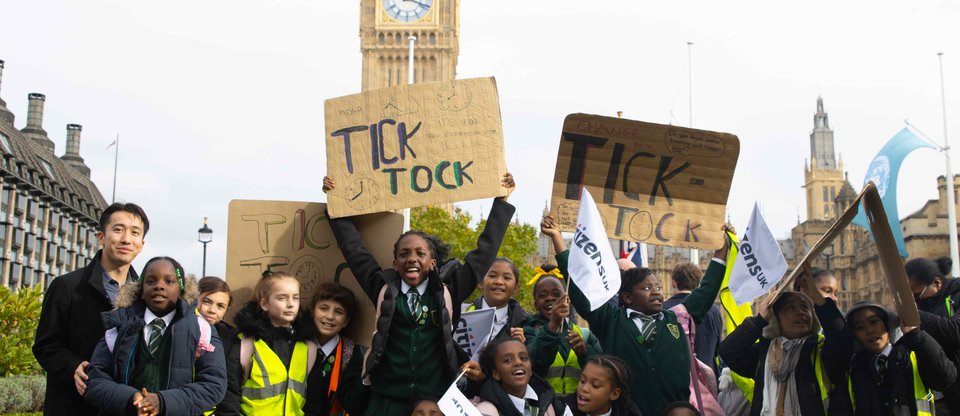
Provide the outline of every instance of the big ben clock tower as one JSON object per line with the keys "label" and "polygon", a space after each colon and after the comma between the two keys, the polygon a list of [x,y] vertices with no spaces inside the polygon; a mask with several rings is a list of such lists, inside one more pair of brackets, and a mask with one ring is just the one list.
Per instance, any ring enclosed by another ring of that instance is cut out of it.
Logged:
{"label": "big ben clock tower", "polygon": [[362,59],[362,91],[404,84],[408,81],[409,36],[416,36],[414,56],[414,82],[455,80],[457,59],[459,51],[459,0],[361,0],[360,32]]}

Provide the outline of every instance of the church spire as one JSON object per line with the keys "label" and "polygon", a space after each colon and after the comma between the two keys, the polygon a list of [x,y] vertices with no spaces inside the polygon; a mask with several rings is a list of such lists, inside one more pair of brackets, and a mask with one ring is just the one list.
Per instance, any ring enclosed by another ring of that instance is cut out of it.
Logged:
{"label": "church spire", "polygon": [[828,116],[825,110],[822,97],[818,96],[817,103],[817,110],[814,117],[814,129],[810,134],[811,156],[811,169],[825,169],[836,170],[838,168],[834,151],[834,141],[832,129],[829,127]]}

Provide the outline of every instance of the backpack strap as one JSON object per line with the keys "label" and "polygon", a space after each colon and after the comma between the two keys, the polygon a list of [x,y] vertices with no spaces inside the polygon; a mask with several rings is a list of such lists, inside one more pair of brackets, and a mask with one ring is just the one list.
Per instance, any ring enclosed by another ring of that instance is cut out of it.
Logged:
{"label": "backpack strap", "polygon": [[196,315],[200,335],[198,341],[198,343],[195,354],[195,359],[197,359],[206,352],[215,352],[215,347],[211,344],[212,334],[212,325],[207,322],[202,316]]}
{"label": "backpack strap", "polygon": [[240,360],[243,372],[242,371],[240,385],[244,384],[249,377],[251,370],[251,360],[254,350],[254,341],[251,337],[243,336],[241,333],[240,346]]}
{"label": "backpack strap", "polygon": [[[374,319],[373,321],[375,325],[371,340],[375,337],[377,333],[376,325],[378,324],[381,313],[382,303],[385,297],[386,292],[388,288],[388,284],[383,284],[377,298]],[[363,384],[369,386],[370,384],[370,379],[366,367],[370,353],[374,350],[370,347],[365,353],[362,367],[361,376]]]}
{"label": "backpack strap", "polygon": [[307,369],[306,373],[308,377],[316,361],[317,355],[317,351],[319,347],[317,343],[311,340],[306,341],[308,354],[307,359]]}

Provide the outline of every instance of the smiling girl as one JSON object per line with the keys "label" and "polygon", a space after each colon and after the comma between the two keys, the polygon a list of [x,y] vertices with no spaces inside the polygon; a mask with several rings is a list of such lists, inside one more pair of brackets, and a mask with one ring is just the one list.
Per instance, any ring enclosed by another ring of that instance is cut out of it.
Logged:
{"label": "smiling girl", "polygon": [[471,311],[481,309],[494,308],[494,322],[489,339],[512,338],[525,342],[523,327],[527,319],[526,311],[514,297],[519,291],[518,280],[519,269],[510,259],[503,257],[496,257],[481,282],[482,296],[474,301],[467,310]]}
{"label": "smiling girl", "polygon": [[544,380],[533,373],[529,352],[524,344],[512,338],[502,338],[490,342],[480,354],[480,366],[488,376],[481,386],[475,400],[477,409],[484,415],[497,416],[521,416],[533,414],[547,416],[562,414],[565,407],[554,395],[552,387]]}
{"label": "smiling girl", "polygon": [[91,363],[85,399],[106,414],[127,414],[138,412],[142,414],[197,415],[212,408],[223,399],[226,388],[226,372],[222,353],[212,353],[223,348],[218,336],[212,335],[207,344],[213,349],[198,350],[202,336],[201,324],[209,334],[210,327],[207,322],[198,318],[192,305],[196,295],[196,282],[191,278],[186,278],[179,263],[168,257],[157,257],[148,261],[137,284],[123,286],[117,296],[117,309],[103,315],[104,326],[108,331],[96,347]]}
{"label": "smiling girl", "polygon": [[[477,239],[477,248],[466,255],[463,266],[450,273],[448,284],[443,283],[437,269],[440,259],[437,239],[421,231],[411,230],[401,235],[394,245],[393,267],[385,270],[367,250],[352,219],[348,218],[330,219],[330,226],[348,266],[371,302],[376,306],[376,327],[365,363],[364,379],[371,385],[371,396],[364,415],[401,415],[413,397],[441,397],[460,369],[459,349],[454,342],[452,323],[458,318],[459,308],[454,311],[472,292],[493,262],[515,210],[502,196],[494,199],[484,230]],[[515,187],[512,175],[506,173],[501,183],[510,193]],[[333,178],[325,177],[322,184],[325,192],[335,189]]]}

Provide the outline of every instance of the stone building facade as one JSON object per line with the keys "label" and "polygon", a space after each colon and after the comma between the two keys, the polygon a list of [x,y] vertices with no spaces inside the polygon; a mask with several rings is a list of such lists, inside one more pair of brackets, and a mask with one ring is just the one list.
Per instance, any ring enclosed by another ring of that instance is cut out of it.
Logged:
{"label": "stone building facade", "polygon": [[457,60],[459,52],[459,0],[425,0],[421,2],[405,2],[394,0],[361,0],[360,31],[362,62],[362,90],[374,89],[406,84],[409,76],[409,36],[416,36],[414,59],[414,82],[431,81],[447,81],[455,79]]}
{"label": "stone building facade", "polygon": [[[14,126],[15,116],[8,110],[4,101],[0,98],[0,214],[0,284],[13,290],[37,286],[45,288],[54,277],[84,266],[99,250],[96,235],[99,217],[108,204],[90,178],[90,172],[79,152],[82,126],[70,123],[66,127],[66,153],[59,157],[55,153],[55,144],[48,136],[42,125],[46,96],[32,92],[28,97],[29,103],[26,124],[20,131]],[[0,60],[0,81],[4,64]]]}

